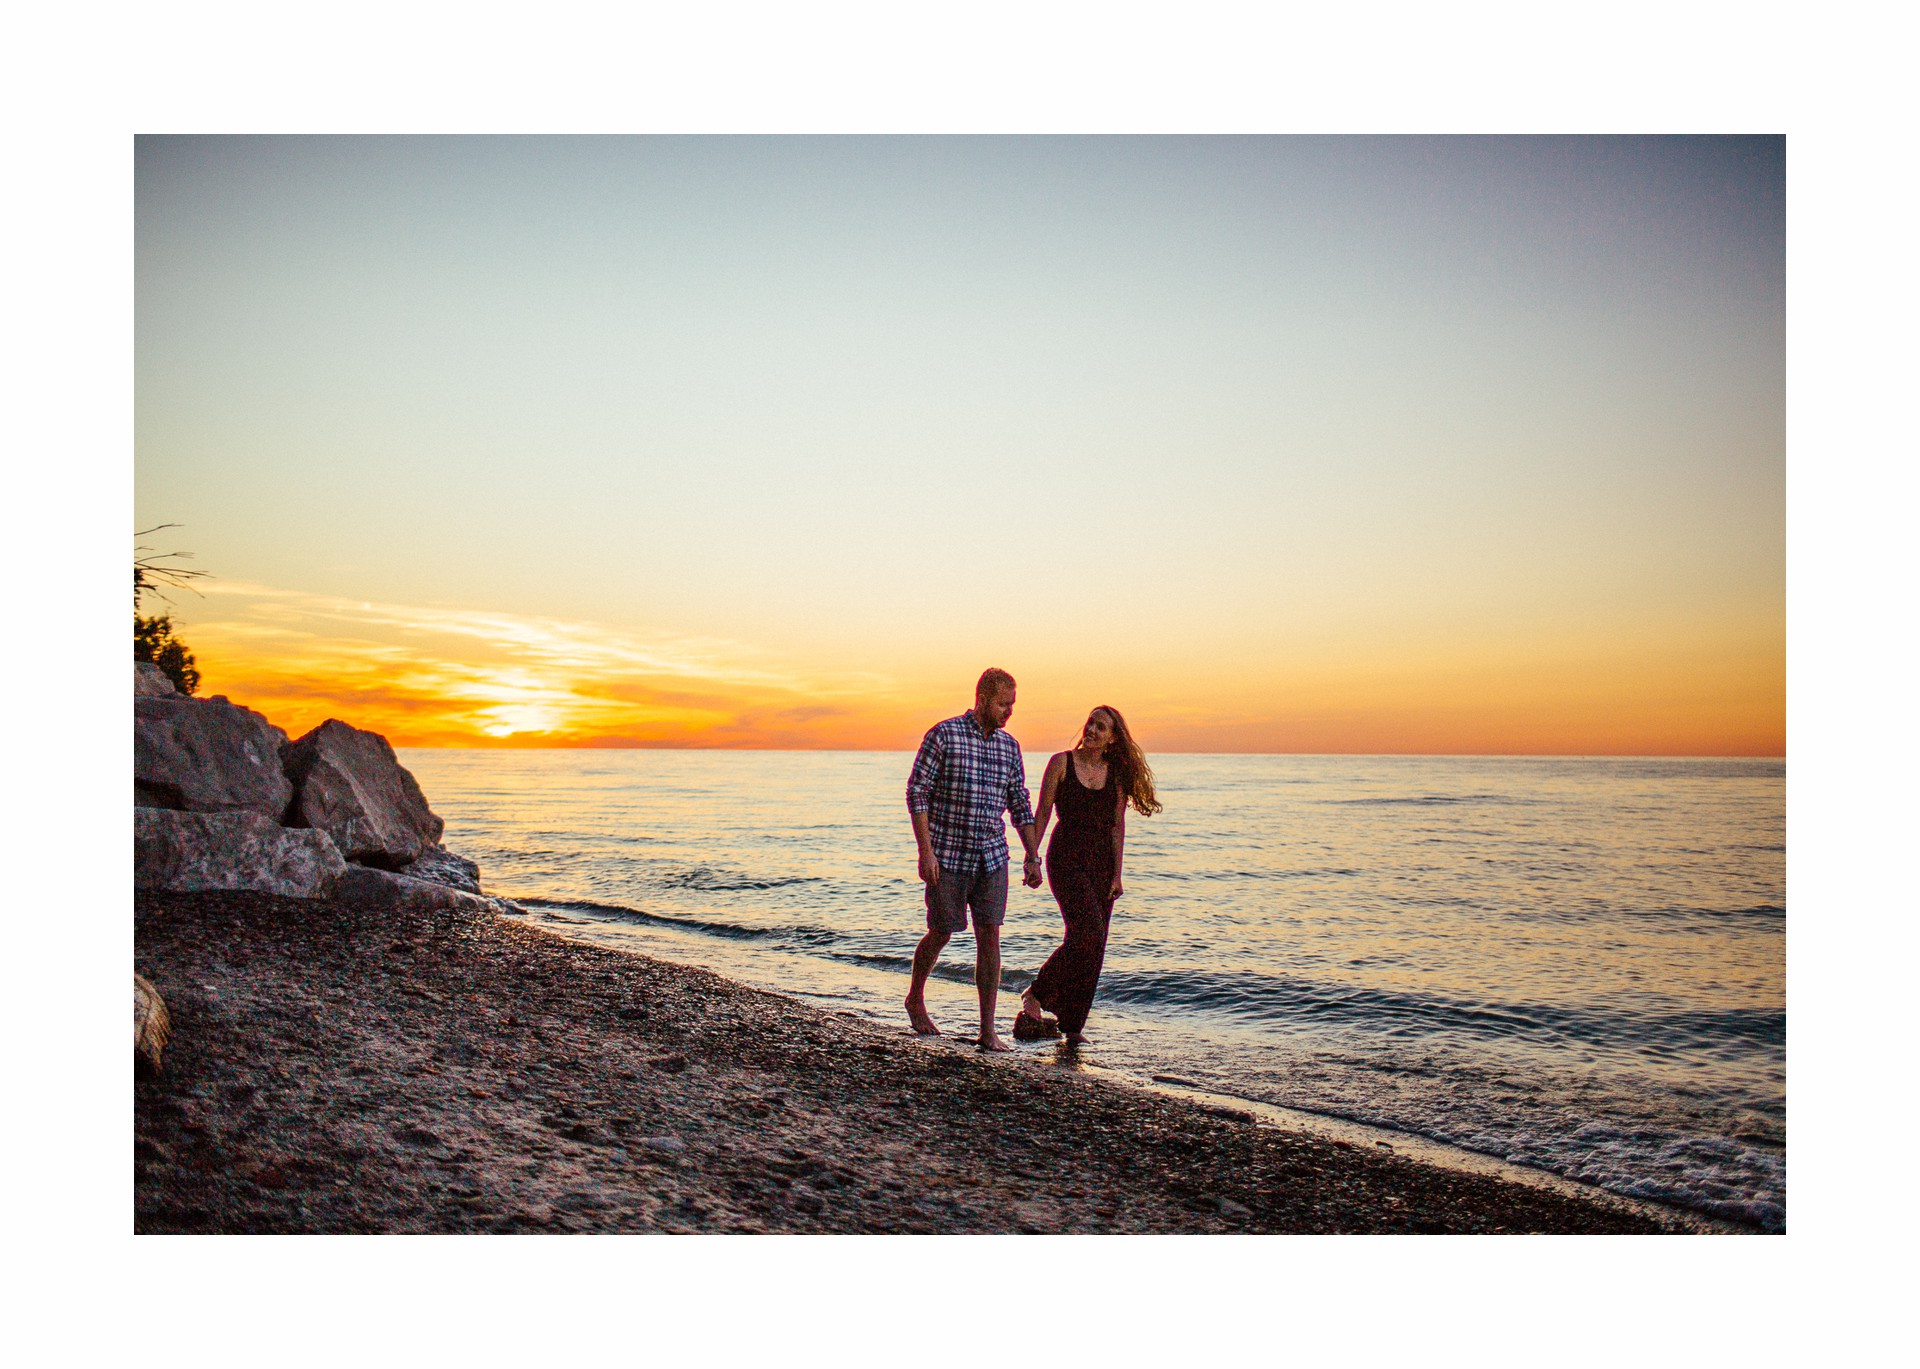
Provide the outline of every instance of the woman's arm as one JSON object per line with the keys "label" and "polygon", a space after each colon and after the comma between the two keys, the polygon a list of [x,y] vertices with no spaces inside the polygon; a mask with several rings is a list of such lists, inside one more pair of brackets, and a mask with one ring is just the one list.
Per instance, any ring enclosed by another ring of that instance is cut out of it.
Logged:
{"label": "woman's arm", "polygon": [[1055,805],[1058,786],[1064,771],[1067,753],[1063,752],[1051,756],[1044,773],[1040,796],[1035,812],[1034,829],[1036,850],[1040,848]]}
{"label": "woman's arm", "polygon": [[1119,789],[1117,811],[1112,832],[1113,868],[1110,897],[1116,899],[1123,895],[1122,869],[1124,854],[1125,829],[1128,800],[1126,792],[1117,783],[1115,789]]}

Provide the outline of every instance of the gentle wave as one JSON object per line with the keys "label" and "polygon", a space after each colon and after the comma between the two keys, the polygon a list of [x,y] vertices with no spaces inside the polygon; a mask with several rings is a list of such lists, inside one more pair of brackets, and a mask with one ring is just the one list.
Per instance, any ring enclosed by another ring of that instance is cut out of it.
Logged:
{"label": "gentle wave", "polygon": [[760,891],[796,885],[824,882],[815,877],[803,876],[773,876],[761,878],[727,874],[705,867],[696,867],[690,870],[676,871],[660,877],[656,881],[660,887],[677,888],[707,892],[731,892]]}
{"label": "gentle wave", "polygon": [[1355,877],[1362,873],[1357,869],[1341,867],[1251,870],[1241,869],[1174,870],[1155,873],[1155,878],[1176,883],[1191,882],[1253,882],[1335,877]]}
{"label": "gentle wave", "polygon": [[[880,953],[850,952],[834,952],[828,957],[837,962],[905,974],[911,969],[912,957]],[[972,958],[947,958],[935,963],[929,977],[946,982],[974,986],[975,980]],[[1003,993],[1020,994],[1029,986],[1037,972],[1002,966],[1001,989]]]}
{"label": "gentle wave", "polygon": [[523,896],[514,901],[530,908],[578,911],[601,917],[737,940],[767,940],[779,936],[775,930],[744,927],[737,924],[649,913],[626,906],[581,899],[545,899]]}
{"label": "gentle wave", "polygon": [[1535,801],[1518,796],[1494,794],[1469,794],[1465,795],[1435,795],[1371,797],[1319,800],[1318,802],[1331,806],[1359,807],[1378,806],[1441,806],[1476,803],[1521,806],[1531,806]]}
{"label": "gentle wave", "polygon": [[1231,1014],[1272,1026],[1362,1028],[1386,1034],[1459,1034],[1482,1039],[1536,1039],[1608,1047],[1630,1044],[1643,1049],[1710,1050],[1730,1043],[1775,1046],[1785,1043],[1785,1012],[1760,1009],[1709,1011],[1641,1012],[1622,1009],[1584,1009],[1560,1005],[1460,1001],[1432,995],[1226,971],[1161,970],[1110,973],[1102,978],[1101,993],[1107,1000],[1147,1008],[1157,1007]]}

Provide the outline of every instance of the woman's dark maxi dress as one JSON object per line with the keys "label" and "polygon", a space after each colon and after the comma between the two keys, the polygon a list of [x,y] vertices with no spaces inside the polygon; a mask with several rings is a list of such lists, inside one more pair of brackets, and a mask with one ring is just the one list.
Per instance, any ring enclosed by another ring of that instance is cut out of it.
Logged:
{"label": "woman's dark maxi dress", "polygon": [[1106,785],[1093,791],[1081,783],[1070,753],[1055,798],[1058,822],[1048,848],[1047,877],[1067,927],[1064,943],[1046,960],[1030,990],[1040,1007],[1055,1014],[1062,1032],[1076,1034],[1082,1031],[1091,1007],[1103,961],[1113,903],[1111,893],[1114,865],[1112,838],[1116,812],[1114,796],[1119,774],[1110,764]]}

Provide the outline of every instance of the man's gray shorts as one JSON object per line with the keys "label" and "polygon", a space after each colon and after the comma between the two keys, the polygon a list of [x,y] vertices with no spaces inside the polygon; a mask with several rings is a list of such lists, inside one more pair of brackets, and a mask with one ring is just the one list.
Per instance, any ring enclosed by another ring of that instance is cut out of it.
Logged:
{"label": "man's gray shorts", "polygon": [[995,871],[961,875],[951,874],[943,869],[937,883],[924,885],[928,930],[943,929],[950,933],[967,930],[968,925],[968,909],[971,908],[976,926],[982,924],[998,928],[1004,923],[1008,894],[1008,867],[1004,866]]}

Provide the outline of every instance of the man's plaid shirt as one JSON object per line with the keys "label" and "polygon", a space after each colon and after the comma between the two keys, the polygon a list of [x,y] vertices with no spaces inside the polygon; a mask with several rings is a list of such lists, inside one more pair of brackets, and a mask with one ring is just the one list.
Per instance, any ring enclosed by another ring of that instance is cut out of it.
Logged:
{"label": "man's plaid shirt", "polygon": [[931,844],[942,870],[962,874],[990,873],[1008,866],[1009,856],[1002,814],[1009,811],[1016,828],[1030,825],[1034,820],[1025,779],[1024,760],[1017,742],[1002,728],[989,736],[970,712],[934,725],[925,735],[906,786],[909,812],[928,812]]}

